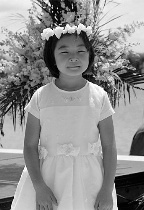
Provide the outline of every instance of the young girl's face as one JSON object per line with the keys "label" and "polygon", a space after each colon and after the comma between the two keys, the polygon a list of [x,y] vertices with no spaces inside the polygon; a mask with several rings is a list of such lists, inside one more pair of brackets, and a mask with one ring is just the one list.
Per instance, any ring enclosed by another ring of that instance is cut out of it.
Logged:
{"label": "young girl's face", "polygon": [[70,76],[76,76],[80,75],[88,68],[89,62],[89,53],[85,46],[85,45],[81,37],[74,35],[68,35],[70,36],[65,36],[63,37],[58,41],[54,51],[54,54],[57,67],[59,69],[60,73],[60,74],[64,74]]}

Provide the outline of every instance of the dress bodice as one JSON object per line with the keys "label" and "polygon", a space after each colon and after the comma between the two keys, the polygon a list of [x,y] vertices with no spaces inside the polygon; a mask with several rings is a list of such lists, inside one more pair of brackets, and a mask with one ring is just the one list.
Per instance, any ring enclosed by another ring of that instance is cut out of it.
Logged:
{"label": "dress bodice", "polygon": [[57,155],[60,148],[62,149],[63,145],[72,145],[71,150],[69,146],[65,146],[71,151],[73,147],[74,148],[79,150],[78,154],[89,154],[89,150],[90,146],[96,148],[96,143],[99,139],[99,135],[98,124],[100,120],[104,118],[112,112],[112,109],[107,98],[106,92],[102,88],[87,81],[84,87],[79,90],[73,91],[67,91],[59,89],[55,84],[54,78],[51,83],[39,89],[36,92],[30,103],[29,108],[40,120],[41,129],[40,140],[40,145],[46,149],[50,155]]}

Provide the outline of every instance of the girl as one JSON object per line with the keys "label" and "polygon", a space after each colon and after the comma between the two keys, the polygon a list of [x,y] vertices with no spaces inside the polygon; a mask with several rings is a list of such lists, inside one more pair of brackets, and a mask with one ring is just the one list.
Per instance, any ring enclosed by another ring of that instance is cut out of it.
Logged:
{"label": "girl", "polygon": [[44,52],[44,60],[53,77],[52,82],[38,89],[34,94],[26,109],[28,113],[24,144],[24,156],[27,169],[25,168],[18,186],[12,206],[11,210],[105,210],[117,210],[116,197],[116,193],[114,187],[114,182],[116,167],[116,147],[115,143],[112,116],[114,112],[109,101],[107,94],[102,88],[84,79],[83,75],[90,70],[94,60],[94,53],[88,37],[90,33],[90,28],[81,24],[77,26],[58,27],[54,29],[45,29],[41,37],[46,40]]}

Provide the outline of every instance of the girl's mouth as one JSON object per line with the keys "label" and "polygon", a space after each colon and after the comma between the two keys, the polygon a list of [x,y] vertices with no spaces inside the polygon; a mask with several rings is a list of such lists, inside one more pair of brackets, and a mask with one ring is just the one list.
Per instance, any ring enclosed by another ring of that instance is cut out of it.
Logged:
{"label": "girl's mouth", "polygon": [[71,69],[77,69],[81,67],[79,66],[73,66],[69,67],[71,66],[67,67]]}

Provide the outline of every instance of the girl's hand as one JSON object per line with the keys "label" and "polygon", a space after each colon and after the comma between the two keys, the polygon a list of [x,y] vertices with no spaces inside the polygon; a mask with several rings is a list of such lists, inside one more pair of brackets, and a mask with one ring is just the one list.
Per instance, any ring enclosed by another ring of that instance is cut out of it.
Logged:
{"label": "girl's hand", "polygon": [[94,206],[95,210],[112,210],[113,208],[113,203],[112,192],[107,192],[109,191],[103,190],[101,189],[97,196],[96,201]]}
{"label": "girl's hand", "polygon": [[53,210],[53,208],[52,203],[56,205],[57,207],[58,205],[57,201],[53,193],[49,187],[45,184],[44,184],[40,186],[39,186],[37,190],[36,191],[36,210]]}

